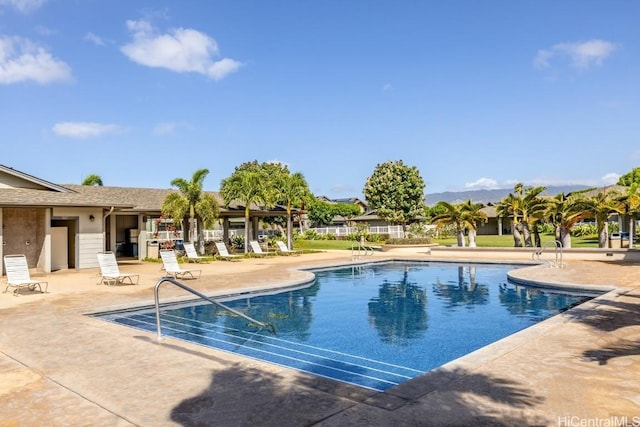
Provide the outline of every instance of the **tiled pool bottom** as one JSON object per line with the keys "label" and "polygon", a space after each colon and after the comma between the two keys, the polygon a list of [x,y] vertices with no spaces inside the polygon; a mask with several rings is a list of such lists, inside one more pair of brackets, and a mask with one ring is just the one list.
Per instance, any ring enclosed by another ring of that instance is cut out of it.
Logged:
{"label": "tiled pool bottom", "polygon": [[[589,298],[586,294],[561,293],[515,285],[507,281],[507,273],[518,265],[391,262],[315,271],[316,281],[305,288],[285,291],[270,295],[243,295],[225,298],[224,305],[275,326],[276,334],[249,325],[247,321],[231,312],[201,301],[163,308],[161,312],[162,334],[180,339],[243,355],[376,390],[383,391],[554,315]],[[98,316],[106,320],[149,331],[156,331],[155,309],[109,313]]]}

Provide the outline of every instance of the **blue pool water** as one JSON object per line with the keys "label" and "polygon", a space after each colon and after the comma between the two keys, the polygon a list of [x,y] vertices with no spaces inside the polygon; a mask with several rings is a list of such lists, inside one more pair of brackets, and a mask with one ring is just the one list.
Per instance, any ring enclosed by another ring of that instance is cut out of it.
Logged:
{"label": "blue pool water", "polygon": [[[287,366],[303,371],[381,391],[410,379],[552,316],[593,296],[576,293],[565,293],[517,285],[507,281],[507,272],[519,266],[498,264],[468,264],[391,262],[315,271],[316,280],[307,287],[289,290],[269,295],[241,295],[220,300],[229,307],[243,312],[257,320],[274,324],[275,334],[248,324],[247,320],[216,306],[201,301],[163,308],[161,312],[162,333],[169,336]],[[135,311],[115,312],[99,315],[103,319],[132,327],[156,332],[155,309],[148,308]]]}

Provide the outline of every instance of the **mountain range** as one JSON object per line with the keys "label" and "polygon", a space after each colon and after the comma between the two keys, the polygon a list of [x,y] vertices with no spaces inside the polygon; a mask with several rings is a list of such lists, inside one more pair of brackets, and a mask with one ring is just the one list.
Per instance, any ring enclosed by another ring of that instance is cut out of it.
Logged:
{"label": "mountain range", "polygon": [[[426,194],[426,204],[431,207],[441,201],[443,201],[454,204],[464,202],[470,199],[475,203],[492,204],[498,203],[503,198],[513,191],[513,188],[505,188],[503,189],[475,190],[452,192],[443,192]],[[548,186],[543,195],[554,196],[561,193],[565,194],[590,188],[592,187],[581,185],[568,185],[566,186]]]}

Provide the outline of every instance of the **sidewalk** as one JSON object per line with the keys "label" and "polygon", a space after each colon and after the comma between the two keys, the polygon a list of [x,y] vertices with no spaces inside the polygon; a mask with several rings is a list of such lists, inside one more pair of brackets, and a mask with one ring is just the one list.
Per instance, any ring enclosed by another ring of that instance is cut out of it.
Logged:
{"label": "sidewalk", "polygon": [[[563,269],[540,266],[522,268],[511,274],[519,281],[536,283],[589,284],[616,290],[383,393],[379,393],[297,372],[289,369],[169,339],[157,345],[153,335],[91,318],[83,314],[110,308],[153,303],[153,288],[161,274],[159,264],[129,261],[120,263],[120,271],[141,274],[139,286],[98,286],[97,270],[58,272],[47,275],[50,293],[18,296],[0,293],[0,426],[239,426],[315,425],[319,426],[458,425],[564,425],[581,420],[627,419],[629,424],[640,421],[640,393],[640,265],[635,263],[570,260]],[[218,294],[305,282],[311,274],[297,268],[352,263],[350,251],[334,251],[325,253],[246,259],[236,262],[217,261],[197,266],[203,269],[202,279],[188,282],[202,292]],[[376,253],[374,259],[404,258],[436,259],[433,255]],[[181,290],[163,286],[160,297],[164,300],[185,295]]]}

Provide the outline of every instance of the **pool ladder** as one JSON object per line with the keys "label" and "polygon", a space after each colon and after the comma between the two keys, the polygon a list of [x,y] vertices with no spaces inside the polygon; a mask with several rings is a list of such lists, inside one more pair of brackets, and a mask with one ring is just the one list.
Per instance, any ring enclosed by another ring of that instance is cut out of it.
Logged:
{"label": "pool ladder", "polygon": [[536,261],[543,262],[541,256],[545,249],[553,245],[555,258],[554,260],[544,260],[550,267],[557,268],[564,268],[562,245],[560,241],[555,240],[550,242],[545,243],[542,247],[536,249],[536,250],[532,255],[532,259]]}
{"label": "pool ladder", "polygon": [[275,327],[270,323],[260,322],[237,310],[231,308],[176,280],[168,277],[164,277],[157,282],[154,289],[155,307],[157,331],[157,340],[162,341],[159,294],[159,289],[162,284],[168,282],[207,301],[249,321],[249,325],[255,326],[259,326],[266,329],[275,334]]}
{"label": "pool ladder", "polygon": [[353,244],[351,248],[352,256],[352,260],[356,261],[357,260],[362,260],[367,256],[371,256],[374,254],[374,250],[372,246],[365,245],[359,242],[357,246]]}

